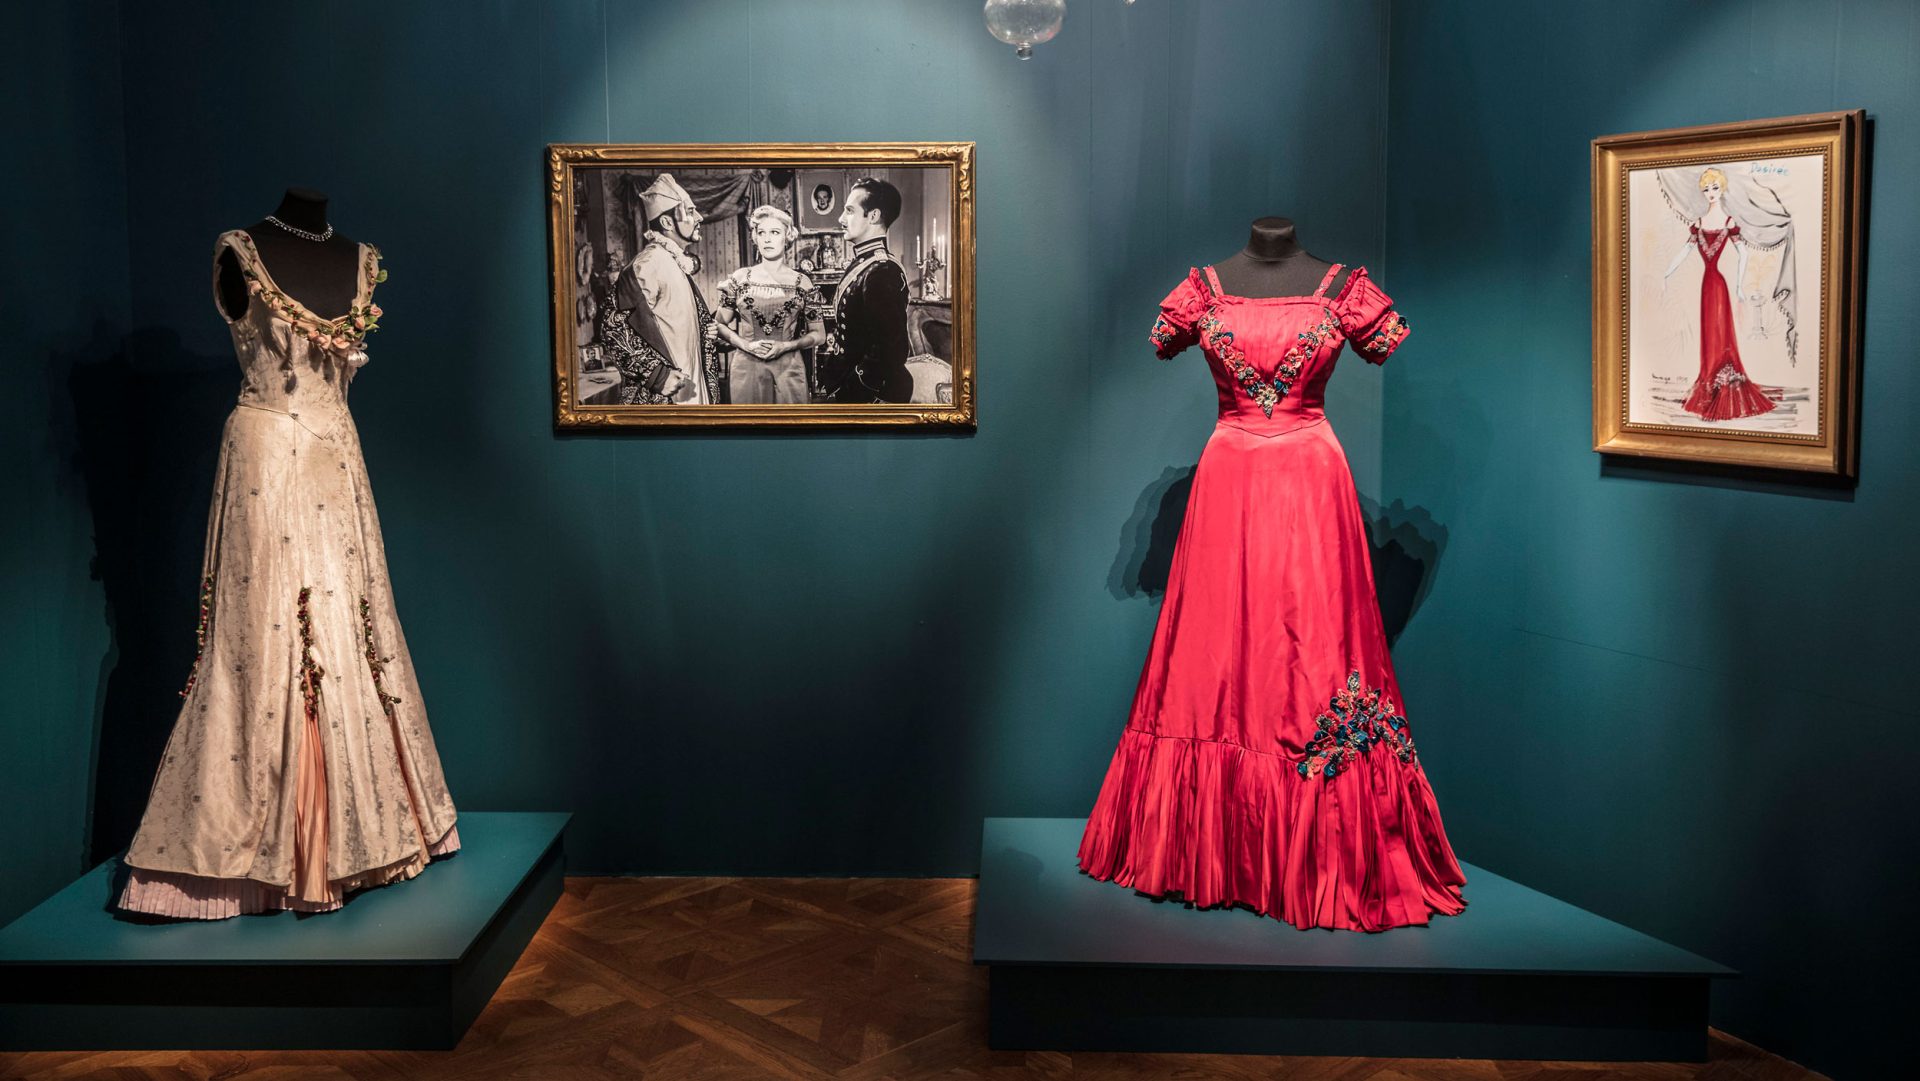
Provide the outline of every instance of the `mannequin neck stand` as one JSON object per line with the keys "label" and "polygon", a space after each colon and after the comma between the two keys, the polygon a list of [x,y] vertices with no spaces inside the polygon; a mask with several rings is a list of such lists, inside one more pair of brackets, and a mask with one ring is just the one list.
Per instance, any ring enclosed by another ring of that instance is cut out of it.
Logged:
{"label": "mannequin neck stand", "polygon": [[[1268,216],[1252,222],[1248,243],[1241,251],[1213,265],[1222,287],[1233,295],[1257,298],[1304,296],[1313,294],[1331,265],[1307,252],[1299,243],[1295,224],[1290,218]],[[1344,269],[1329,286],[1326,295],[1335,296],[1344,285],[1350,269]]]}
{"label": "mannequin neck stand", "polygon": [[[264,218],[245,229],[274,284],[308,310],[326,319],[347,313],[358,294],[360,269],[359,244],[336,231],[319,241],[298,235],[287,227],[315,235],[326,235],[330,226],[327,195],[319,191],[289,187],[271,217],[282,224]],[[247,302],[246,285],[236,258],[230,251],[220,254],[219,290],[223,306],[234,316],[246,310]]]}

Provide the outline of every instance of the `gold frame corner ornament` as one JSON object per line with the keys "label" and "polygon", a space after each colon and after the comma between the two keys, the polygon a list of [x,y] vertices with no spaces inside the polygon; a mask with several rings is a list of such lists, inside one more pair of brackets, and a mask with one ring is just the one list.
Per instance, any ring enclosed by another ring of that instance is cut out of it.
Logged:
{"label": "gold frame corner ornament", "polygon": [[[548,227],[555,429],[561,431],[605,431],[700,427],[747,428],[815,428],[880,427],[970,431],[977,428],[975,245],[975,143],[968,141],[922,142],[747,143],[737,144],[548,144],[544,154],[548,183]],[[574,173],[582,168],[666,166],[766,168],[948,167],[952,218],[948,295],[952,303],[953,399],[951,403],[796,404],[792,405],[581,405],[574,401],[574,284],[572,240]]]}
{"label": "gold frame corner ornament", "polygon": [[[1836,476],[1851,479],[1857,476],[1861,294],[1864,110],[1853,110],[1605,136],[1591,141],[1591,202],[1593,450],[1599,453]],[[1817,436],[1785,436],[1774,433],[1628,422],[1630,284],[1628,183],[1633,170],[1819,153],[1827,162],[1822,193],[1820,289],[1813,306],[1819,322],[1801,337],[1818,345],[1820,408]]]}

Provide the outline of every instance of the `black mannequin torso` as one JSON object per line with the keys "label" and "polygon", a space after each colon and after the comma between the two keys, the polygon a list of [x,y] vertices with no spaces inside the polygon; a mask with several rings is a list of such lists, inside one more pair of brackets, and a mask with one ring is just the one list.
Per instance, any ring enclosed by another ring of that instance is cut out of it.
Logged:
{"label": "black mannequin torso", "polygon": [[[1309,296],[1314,292],[1331,265],[1307,252],[1298,245],[1294,223],[1290,219],[1270,216],[1253,221],[1247,248],[1214,265],[1222,290],[1235,296],[1257,298]],[[1325,296],[1337,296],[1351,272],[1351,267],[1344,267],[1328,286]]]}
{"label": "black mannequin torso", "polygon": [[[243,230],[252,238],[259,259],[276,285],[311,313],[328,320],[346,314],[359,292],[361,265],[358,243],[337,232],[324,241],[308,240],[264,220]],[[309,189],[289,187],[273,216],[286,225],[320,235],[328,228],[326,194]],[[218,286],[222,305],[231,317],[239,317],[248,307],[246,284],[237,258],[229,248],[220,254]]]}

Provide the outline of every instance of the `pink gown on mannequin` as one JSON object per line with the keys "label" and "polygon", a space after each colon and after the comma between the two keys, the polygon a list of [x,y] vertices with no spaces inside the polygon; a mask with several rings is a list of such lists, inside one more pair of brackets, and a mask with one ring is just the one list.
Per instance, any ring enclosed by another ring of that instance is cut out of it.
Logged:
{"label": "pink gown on mannequin", "polygon": [[368,357],[361,347],[365,325],[377,322],[378,252],[362,244],[356,295],[346,316],[318,317],[276,287],[246,231],[223,233],[216,247],[216,304],[220,253],[232,250],[250,289],[244,312],[225,311],[243,378],[236,407],[225,425],[208,525],[195,662],[138,831],[125,858],[130,873],[118,902],[121,909],[180,918],[217,918],[271,909],[324,911],[340,907],[349,891],[407,878],[460,845],[455,816],[394,605],[372,493],[346,396],[349,383]]}
{"label": "pink gown on mannequin", "polygon": [[1219,393],[1219,421],[1197,466],[1161,612],[1130,714],[1084,833],[1078,860],[1087,874],[1153,895],[1176,896],[1200,906],[1241,905],[1299,926],[1375,931],[1461,912],[1463,880],[1415,748],[1377,609],[1367,536],[1349,466],[1323,412],[1324,388],[1344,342],[1373,363],[1382,363],[1407,335],[1407,325],[1362,267],[1352,271],[1337,296],[1325,296],[1337,265],[1308,297],[1246,298],[1224,293],[1211,267],[1193,272],[1166,298],[1151,337],[1163,360],[1196,343],[1203,348]]}

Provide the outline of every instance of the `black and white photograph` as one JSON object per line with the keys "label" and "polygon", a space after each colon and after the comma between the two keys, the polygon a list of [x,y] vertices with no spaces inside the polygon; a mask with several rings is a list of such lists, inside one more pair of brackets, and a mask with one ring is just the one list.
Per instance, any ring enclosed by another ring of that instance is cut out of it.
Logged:
{"label": "black and white photograph", "polygon": [[557,426],[669,424],[972,424],[971,290],[972,240],[971,144],[830,145],[820,146],[557,146],[551,148]]}

